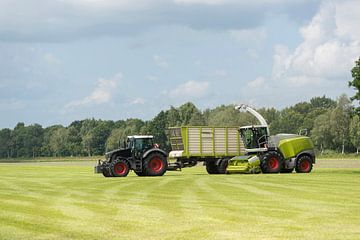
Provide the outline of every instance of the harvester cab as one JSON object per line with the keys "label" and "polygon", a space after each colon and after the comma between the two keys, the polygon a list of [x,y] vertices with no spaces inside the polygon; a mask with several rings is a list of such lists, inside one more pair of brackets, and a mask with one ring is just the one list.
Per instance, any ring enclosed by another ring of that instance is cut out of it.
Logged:
{"label": "harvester cab", "polygon": [[241,104],[235,107],[238,111],[246,111],[252,114],[260,123],[260,125],[256,125],[246,126],[240,127],[239,131],[244,144],[245,150],[248,153],[253,153],[264,152],[268,150],[268,143],[270,134],[268,125],[266,121],[262,115],[255,110],[245,104]]}

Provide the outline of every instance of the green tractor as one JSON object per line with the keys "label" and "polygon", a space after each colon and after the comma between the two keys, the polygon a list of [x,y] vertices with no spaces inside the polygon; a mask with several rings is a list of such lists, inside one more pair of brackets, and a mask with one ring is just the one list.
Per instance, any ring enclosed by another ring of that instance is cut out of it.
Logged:
{"label": "green tractor", "polygon": [[126,142],[124,142],[123,147],[107,153],[105,155],[106,161],[99,160],[97,165],[95,167],[95,173],[102,173],[106,177],[126,177],[131,169],[139,176],[162,176],[166,171],[168,167],[167,158],[167,154],[164,150],[160,149],[158,144],[153,144],[153,136],[135,135],[137,136],[128,136]]}
{"label": "green tractor", "polygon": [[243,104],[236,107],[236,109],[248,111],[258,119],[261,125],[246,126],[240,127],[239,132],[245,147],[246,156],[241,156],[235,157],[229,160],[227,168],[228,173],[242,172],[255,173],[263,172],[264,173],[291,173],[294,169],[298,173],[310,173],[315,162],[315,155],[314,146],[310,138],[306,136],[293,134],[279,134],[272,136],[270,136],[268,125],[265,119],[258,112],[246,105]]}

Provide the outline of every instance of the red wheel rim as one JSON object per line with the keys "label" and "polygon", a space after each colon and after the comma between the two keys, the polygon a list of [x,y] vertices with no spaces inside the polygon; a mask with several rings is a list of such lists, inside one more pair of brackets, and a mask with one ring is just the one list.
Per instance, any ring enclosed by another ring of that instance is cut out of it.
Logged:
{"label": "red wheel rim", "polygon": [[156,173],[160,172],[163,168],[164,166],[163,161],[159,158],[154,158],[149,162],[149,166],[151,170],[152,171]]}
{"label": "red wheel rim", "polygon": [[300,163],[300,168],[302,172],[306,172],[310,170],[310,162],[307,160],[305,160]]}
{"label": "red wheel rim", "polygon": [[122,175],[126,173],[127,167],[125,163],[117,163],[114,167],[114,172],[118,175]]}
{"label": "red wheel rim", "polygon": [[273,157],[269,159],[268,165],[270,169],[270,170],[274,170],[278,169],[279,165],[279,160],[277,158]]}

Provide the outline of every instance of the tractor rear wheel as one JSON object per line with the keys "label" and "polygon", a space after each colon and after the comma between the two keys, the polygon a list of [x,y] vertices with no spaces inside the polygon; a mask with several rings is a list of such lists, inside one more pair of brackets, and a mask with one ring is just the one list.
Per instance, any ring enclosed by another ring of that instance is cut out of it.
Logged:
{"label": "tractor rear wheel", "polygon": [[214,160],[208,160],[206,163],[206,170],[208,173],[209,174],[219,174],[219,168],[216,161]]}
{"label": "tractor rear wheel", "polygon": [[144,169],[142,173],[143,174],[147,176],[163,176],[167,169],[167,162],[166,157],[162,154],[155,152],[146,157],[144,161]]}
{"label": "tractor rear wheel", "polygon": [[118,158],[114,161],[113,161],[110,168],[114,177],[126,177],[128,175],[129,171],[130,170],[129,165],[126,160],[119,158]]}
{"label": "tractor rear wheel", "polygon": [[268,151],[270,152],[266,152],[260,159],[261,164],[260,165],[261,169],[263,173],[279,173],[282,169],[283,163],[283,159],[279,152],[273,151]]}
{"label": "tractor rear wheel", "polygon": [[295,169],[297,173],[307,173],[311,172],[313,165],[311,157],[307,155],[303,155],[297,160]]}

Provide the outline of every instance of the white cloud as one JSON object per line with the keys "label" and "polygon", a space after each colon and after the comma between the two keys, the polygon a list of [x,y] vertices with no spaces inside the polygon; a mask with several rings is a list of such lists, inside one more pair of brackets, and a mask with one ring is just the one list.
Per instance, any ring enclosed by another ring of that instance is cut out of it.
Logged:
{"label": "white cloud", "polygon": [[167,68],[169,65],[168,61],[163,57],[158,55],[153,55],[153,60],[157,66],[163,68]]}
{"label": "white cloud", "polygon": [[182,98],[192,99],[204,97],[208,92],[209,87],[209,83],[205,81],[203,82],[189,81],[187,82],[176,87],[176,88],[172,90],[167,92],[167,93],[170,97],[177,98]]}
{"label": "white cloud", "polygon": [[130,104],[133,105],[141,105],[145,104],[146,100],[144,98],[138,97],[140,98],[137,98],[131,101]]}
{"label": "white cloud", "polygon": [[91,105],[95,104],[95,105],[107,103],[111,100],[113,93],[122,77],[122,73],[118,73],[110,79],[105,79],[101,78],[97,81],[95,89],[87,96],[82,99],[73,101],[72,101],[64,106],[65,110],[70,110],[84,106]]}
{"label": "white cloud", "polygon": [[349,79],[349,74],[354,62],[360,54],[359,29],[357,25],[360,20],[357,11],[351,11],[348,7],[344,7],[350,2],[352,3],[351,8],[360,9],[360,1],[339,1],[335,2],[327,2],[323,3],[319,11],[313,18],[309,24],[299,30],[303,38],[303,42],[292,52],[285,46],[280,45],[275,47],[274,63],[273,70],[273,78],[276,80],[298,85],[302,85],[325,84],[329,81],[345,81]]}
{"label": "white cloud", "polygon": [[262,88],[266,87],[266,79],[263,77],[261,76],[247,83],[247,85],[249,88],[256,89]]}

